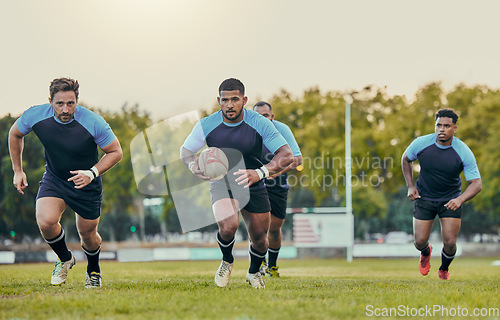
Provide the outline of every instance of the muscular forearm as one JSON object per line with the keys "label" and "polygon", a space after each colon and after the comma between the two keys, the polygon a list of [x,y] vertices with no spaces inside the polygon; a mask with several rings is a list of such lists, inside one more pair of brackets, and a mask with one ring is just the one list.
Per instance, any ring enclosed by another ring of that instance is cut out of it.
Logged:
{"label": "muscular forearm", "polygon": [[[98,176],[103,174],[110,169],[120,161],[123,155],[123,153],[119,142],[116,137],[110,144],[100,149],[105,152],[105,155],[94,165],[95,169],[91,168],[80,169],[69,172],[75,175],[67,180],[75,182],[75,188],[80,189],[84,187],[90,183],[96,175]],[[94,170],[97,169],[97,172]]]}
{"label": "muscular forearm", "polygon": [[408,188],[413,187],[414,187],[412,162],[410,162],[403,156],[401,163],[403,173],[406,184]]}
{"label": "muscular forearm", "polygon": [[12,167],[14,172],[21,172],[23,171],[22,162],[22,153],[24,145],[24,138],[14,134],[12,128],[9,134],[9,140],[8,138],[9,146],[9,151],[12,163]]}
{"label": "muscular forearm", "polygon": [[115,152],[110,152],[105,154],[95,166],[101,176],[103,174],[117,164],[122,158],[122,153],[117,151],[113,151]]}
{"label": "muscular forearm", "polygon": [[277,176],[287,172],[296,168],[302,163],[302,156],[294,156],[292,161],[289,165],[279,172],[278,172],[273,175]]}
{"label": "muscular forearm", "polygon": [[458,210],[464,202],[468,201],[469,200],[474,197],[477,193],[479,193],[482,187],[482,183],[480,178],[476,179],[474,179],[468,182],[470,183],[464,193],[456,198],[452,199],[445,204],[445,207],[450,210]]}
{"label": "muscular forearm", "polygon": [[469,185],[463,193],[463,194],[458,197],[463,202],[465,202],[471,199],[475,196],[481,191],[482,187],[482,183],[481,179],[473,179]]}
{"label": "muscular forearm", "polygon": [[183,147],[181,147],[180,150],[180,156],[181,160],[184,164],[184,165],[188,166],[190,162],[195,161],[196,155],[196,154],[188,150]]}
{"label": "muscular forearm", "polygon": [[24,144],[24,136],[17,128],[16,124],[14,123],[9,132],[8,142],[9,144],[9,151],[11,158],[13,171],[14,171],[13,183],[16,188],[20,194],[24,194],[24,189],[28,187],[27,179],[22,166],[22,155]]}
{"label": "muscular forearm", "polygon": [[277,150],[271,162],[264,166],[269,170],[270,175],[275,174],[282,171],[290,165],[293,161],[293,155],[291,150],[289,146],[288,145],[284,145]]}
{"label": "muscular forearm", "polygon": [[201,171],[196,162],[196,153],[193,152],[184,148],[185,147],[181,147],[180,152],[180,154],[181,160],[186,167],[195,175],[201,179],[207,181],[209,181],[211,178],[207,176]]}
{"label": "muscular forearm", "polygon": [[107,146],[100,149],[105,152],[105,155],[100,159],[98,163],[94,165],[97,169],[100,176],[110,169],[115,165],[122,159],[123,153],[119,142],[117,138],[116,138]]}

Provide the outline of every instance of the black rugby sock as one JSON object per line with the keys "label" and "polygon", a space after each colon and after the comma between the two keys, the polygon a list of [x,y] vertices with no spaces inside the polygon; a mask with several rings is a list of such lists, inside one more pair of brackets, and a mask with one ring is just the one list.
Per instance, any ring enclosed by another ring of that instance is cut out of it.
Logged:
{"label": "black rugby sock", "polygon": [[440,270],[448,271],[449,266],[453,260],[456,252],[452,254],[451,255],[446,253],[443,248],[441,253],[442,263],[439,269]]}
{"label": "black rugby sock", "polygon": [[71,252],[68,249],[65,240],[65,233],[63,229],[61,227],[61,233],[56,237],[52,239],[44,239],[49,245],[56,254],[59,257],[60,261],[65,262],[70,260],[72,256]]}
{"label": "black rugby sock", "polygon": [[431,252],[430,249],[429,244],[427,244],[427,245],[424,249],[420,250],[422,255],[425,256],[429,256]]}
{"label": "black rugby sock", "polygon": [[250,265],[249,270],[248,272],[252,274],[259,272],[259,270],[263,260],[265,259],[265,256],[266,252],[260,252],[255,249],[251,246],[249,251],[250,253]]}
{"label": "black rugby sock", "polygon": [[268,248],[268,254],[269,258],[268,265],[269,268],[278,266],[277,265],[277,260],[279,253],[280,248],[276,249],[270,248]]}
{"label": "black rugby sock", "polygon": [[99,246],[96,250],[92,251],[90,251],[86,249],[82,246],[82,248],[87,258],[88,262],[87,269],[87,273],[90,275],[91,272],[95,272],[100,273],[99,259],[100,249],[101,251],[101,246]]}
{"label": "black rugby sock", "polygon": [[226,241],[221,238],[219,232],[217,232],[216,238],[223,256],[222,260],[223,260],[229,263],[233,263],[234,262],[234,258],[232,252],[233,247],[235,240],[234,236],[233,239],[229,241]]}

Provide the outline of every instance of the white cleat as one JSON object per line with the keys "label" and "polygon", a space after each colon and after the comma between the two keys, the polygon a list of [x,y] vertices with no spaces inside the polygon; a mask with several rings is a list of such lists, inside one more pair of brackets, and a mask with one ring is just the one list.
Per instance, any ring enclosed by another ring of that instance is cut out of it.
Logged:
{"label": "white cleat", "polygon": [[64,283],[66,281],[69,269],[70,269],[76,264],[75,259],[73,255],[72,255],[71,259],[65,262],[61,262],[59,259],[56,261],[53,273],[51,277],[51,284],[54,285],[60,285]]}
{"label": "white cleat", "polygon": [[230,276],[231,273],[233,268],[233,263],[229,263],[225,261],[222,261],[215,275],[215,283],[220,287],[225,287],[229,284]]}
{"label": "white cleat", "polygon": [[256,272],[258,273],[250,274],[252,273],[247,273],[247,281],[253,288],[258,289],[264,289],[265,287],[264,280],[263,282],[262,276],[260,272]]}
{"label": "white cleat", "polygon": [[100,273],[96,272],[91,272],[90,275],[87,273],[86,272],[85,288],[100,288],[102,285],[101,280],[102,282],[102,278]]}

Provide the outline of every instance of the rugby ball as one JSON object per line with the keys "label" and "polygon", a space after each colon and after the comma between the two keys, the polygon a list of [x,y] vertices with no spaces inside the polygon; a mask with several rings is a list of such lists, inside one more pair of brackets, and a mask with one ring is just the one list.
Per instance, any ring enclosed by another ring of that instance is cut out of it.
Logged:
{"label": "rugby ball", "polygon": [[210,177],[211,179],[218,180],[224,177],[227,173],[229,168],[229,164],[228,159],[224,152],[220,149],[215,147],[208,147],[201,152],[198,158],[198,165],[201,171],[203,171],[204,175]]}

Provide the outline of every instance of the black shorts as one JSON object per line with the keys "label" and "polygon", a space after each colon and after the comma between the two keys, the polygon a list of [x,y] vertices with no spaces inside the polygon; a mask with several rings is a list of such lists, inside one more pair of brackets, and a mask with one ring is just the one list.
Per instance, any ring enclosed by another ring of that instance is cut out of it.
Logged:
{"label": "black shorts", "polygon": [[251,213],[265,213],[271,211],[271,206],[269,200],[268,194],[266,188],[250,189],[244,189],[241,187],[232,187],[230,191],[225,185],[216,183],[211,183],[210,187],[211,199],[212,204],[221,199],[228,198],[239,200],[240,206],[239,210],[243,209]]}
{"label": "black shorts", "polygon": [[288,189],[281,189],[267,188],[269,199],[271,206],[271,214],[276,217],[280,219],[285,219],[286,215],[287,201]]}
{"label": "black shorts", "polygon": [[462,214],[462,206],[458,209],[454,211],[447,209],[444,205],[449,201],[434,201],[419,199],[414,200],[414,218],[421,220],[434,220],[437,214],[441,218],[461,218]]}
{"label": "black shorts", "polygon": [[75,184],[59,178],[49,173],[45,172],[40,183],[36,199],[47,197],[53,197],[63,199],[68,206],[84,219],[94,220],[100,217],[102,200],[102,184],[101,177],[96,178],[88,185],[81,189],[74,188]]}

